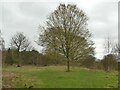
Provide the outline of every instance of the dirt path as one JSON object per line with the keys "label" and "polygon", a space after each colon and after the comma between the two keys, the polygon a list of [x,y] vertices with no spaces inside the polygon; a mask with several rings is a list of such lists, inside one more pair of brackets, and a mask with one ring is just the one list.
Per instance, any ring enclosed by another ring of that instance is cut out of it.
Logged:
{"label": "dirt path", "polygon": [[14,73],[9,73],[11,72],[7,73],[9,72],[3,72],[2,75],[2,88],[11,88],[13,83],[16,76]]}

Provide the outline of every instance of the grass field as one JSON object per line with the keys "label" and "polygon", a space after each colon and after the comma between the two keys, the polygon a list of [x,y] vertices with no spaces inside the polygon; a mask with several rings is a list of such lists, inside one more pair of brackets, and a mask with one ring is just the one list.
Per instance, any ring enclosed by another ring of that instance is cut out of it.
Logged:
{"label": "grass field", "polygon": [[83,68],[74,67],[70,68],[73,70],[70,72],[66,72],[66,67],[64,66],[49,66],[43,67],[27,66],[17,67],[13,66],[9,66],[7,67],[3,67],[3,87],[7,87],[12,88],[10,87],[17,88],[31,88],[29,87],[36,88],[108,88],[115,87],[115,89],[118,85],[117,86],[118,81],[118,77],[117,72],[114,71],[107,73],[103,71],[99,70],[91,70]]}

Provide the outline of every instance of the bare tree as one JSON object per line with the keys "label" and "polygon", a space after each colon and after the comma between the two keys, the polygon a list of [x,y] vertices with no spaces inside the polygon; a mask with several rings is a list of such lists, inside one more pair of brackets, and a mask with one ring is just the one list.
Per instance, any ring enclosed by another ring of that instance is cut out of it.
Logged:
{"label": "bare tree", "polygon": [[103,59],[103,65],[106,71],[110,71],[111,67],[113,63],[110,62],[115,61],[115,59],[113,59],[114,53],[114,47],[112,39],[111,41],[111,36],[108,34],[107,38],[105,40],[105,44],[104,45],[105,49],[104,49],[106,54]]}
{"label": "bare tree", "polygon": [[31,43],[27,37],[21,32],[17,32],[11,39],[11,47],[17,49],[18,51],[19,52],[24,50],[28,50],[32,48]]}
{"label": "bare tree", "polygon": [[[85,55],[94,55],[94,52],[93,43],[90,38],[91,38],[91,33],[88,31],[87,26],[87,22],[88,18],[86,14],[75,5],[70,4],[66,5],[64,4],[60,4],[56,10],[49,16],[47,21],[46,22],[46,27],[44,27],[42,28],[43,32],[44,33],[40,34],[39,41],[40,45],[44,46],[49,51],[54,51],[62,55],[66,58],[67,64],[67,71],[70,71],[70,61],[72,60],[76,60],[85,59],[83,58],[87,56]],[[40,29],[41,31],[41,28]]]}
{"label": "bare tree", "polygon": [[11,42],[11,48],[17,49],[18,61],[18,65],[16,66],[20,67],[21,60],[20,59],[20,53],[18,52],[23,51],[30,50],[32,48],[31,43],[27,37],[21,32],[17,32],[13,37],[12,35]]}
{"label": "bare tree", "polygon": [[112,41],[110,37],[110,36],[109,34],[105,40],[104,46],[105,50],[104,48],[106,54],[111,54],[113,49],[113,45]]}

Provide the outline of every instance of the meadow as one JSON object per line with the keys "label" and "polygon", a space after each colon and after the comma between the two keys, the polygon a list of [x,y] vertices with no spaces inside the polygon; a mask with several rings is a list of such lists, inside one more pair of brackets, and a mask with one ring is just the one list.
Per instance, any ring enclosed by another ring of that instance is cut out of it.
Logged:
{"label": "meadow", "polygon": [[66,66],[47,66],[43,67],[29,66],[15,67],[17,66],[5,66],[7,67],[3,67],[3,87],[6,88],[117,88],[118,86],[118,75],[117,71],[106,72],[102,70],[98,70],[90,69],[79,67],[71,67],[71,72],[66,72]]}

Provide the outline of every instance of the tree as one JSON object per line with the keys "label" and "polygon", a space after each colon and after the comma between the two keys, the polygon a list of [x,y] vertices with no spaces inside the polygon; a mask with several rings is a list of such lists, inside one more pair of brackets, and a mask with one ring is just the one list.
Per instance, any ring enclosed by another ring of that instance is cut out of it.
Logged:
{"label": "tree", "polygon": [[61,65],[65,64],[64,61],[65,63],[65,59],[62,54],[61,56],[59,53],[51,51],[45,51],[45,55],[43,56],[47,59],[45,60],[44,58],[44,61],[46,61],[46,63],[54,65],[59,65],[57,64]]}
{"label": "tree", "polygon": [[106,55],[105,55],[102,61],[101,61],[104,69],[105,71],[109,71],[115,69],[117,69],[117,65],[118,67],[117,62],[115,56],[116,55],[110,54]]}
{"label": "tree", "polygon": [[13,60],[10,48],[7,50],[5,61],[5,65],[6,64],[12,65],[14,61]]}
{"label": "tree", "polygon": [[112,41],[110,37],[110,36],[109,34],[105,40],[104,49],[105,47],[104,51],[105,49],[106,56],[105,54],[102,64],[103,62],[103,66],[107,72],[108,71],[110,70],[110,64],[109,64],[111,61],[111,57],[108,56],[113,53],[113,50]]}
{"label": "tree", "polygon": [[84,12],[78,8],[77,7],[76,5],[68,4],[69,5],[61,4],[60,4],[56,10],[52,13],[49,16],[46,22],[46,26],[38,28],[41,29],[42,29],[43,32],[39,34],[39,45],[41,45],[50,51],[54,51],[59,54],[64,56],[66,58],[67,64],[67,71],[70,71],[70,61],[73,60],[79,60],[86,56],[87,55],[94,55],[94,51],[93,44],[92,40],[90,39],[92,35],[91,34],[87,28],[87,24],[88,18]]}
{"label": "tree", "polygon": [[11,47],[17,49],[18,51],[19,52],[24,50],[28,50],[31,49],[31,43],[30,42],[25,35],[21,32],[17,32],[11,39]]}
{"label": "tree", "polygon": [[105,53],[107,54],[111,54],[113,50],[112,40],[111,39],[109,34],[108,36],[105,40],[104,49],[105,47]]}
{"label": "tree", "polygon": [[87,58],[84,60],[83,59],[82,66],[89,68],[93,68],[95,63],[96,58],[90,55],[85,57]]}
{"label": "tree", "polygon": [[11,42],[11,48],[16,49],[17,49],[18,59],[18,66],[20,66],[20,56],[19,52],[21,51],[25,51],[31,49],[32,48],[31,45],[30,41],[29,41],[25,35],[21,32],[17,32],[13,37],[12,35]]}

